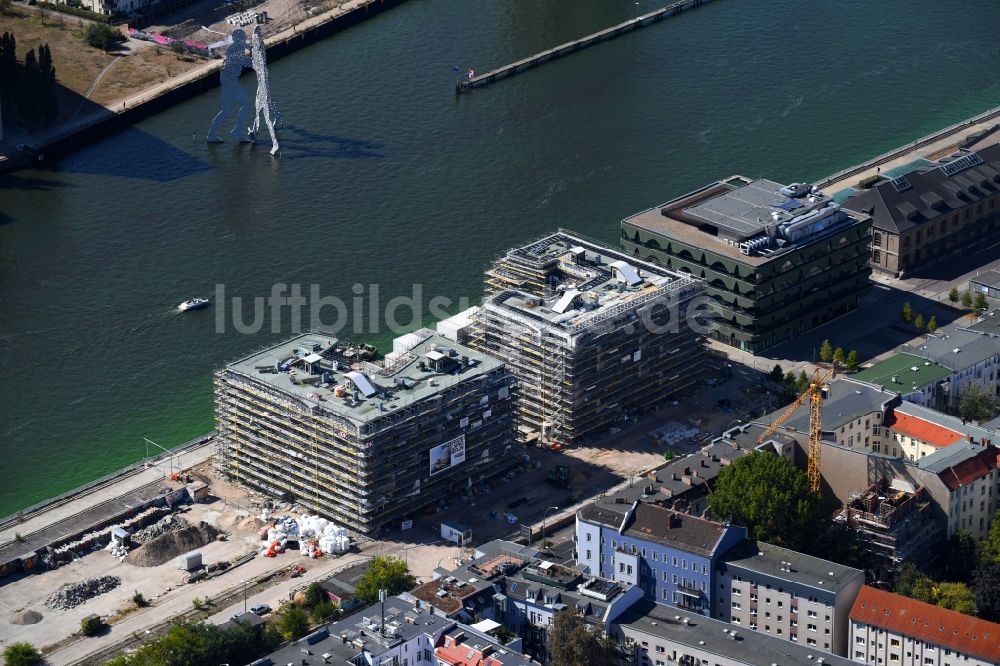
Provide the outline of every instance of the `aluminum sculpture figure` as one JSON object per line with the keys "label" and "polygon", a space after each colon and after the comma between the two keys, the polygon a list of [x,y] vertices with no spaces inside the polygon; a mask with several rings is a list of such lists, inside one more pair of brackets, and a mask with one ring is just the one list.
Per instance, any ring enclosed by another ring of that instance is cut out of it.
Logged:
{"label": "aluminum sculpture figure", "polygon": [[239,82],[239,78],[244,68],[252,67],[252,61],[247,55],[246,33],[241,29],[235,29],[231,35],[232,43],[227,47],[226,54],[220,76],[222,105],[218,114],[214,117],[208,133],[207,140],[214,143],[221,142],[217,135],[218,126],[231,111],[234,106],[238,104],[238,114],[236,123],[230,133],[233,138],[242,141],[246,139],[240,135],[240,130],[245,127],[249,104],[249,99]]}
{"label": "aluminum sculpture figure", "polygon": [[254,121],[249,130],[250,139],[255,142],[260,123],[262,113],[272,141],[271,155],[275,155],[280,150],[275,131],[275,124],[281,122],[281,116],[271,95],[265,49],[260,26],[256,26],[251,37],[251,55],[252,65],[257,77],[257,91],[255,101]]}

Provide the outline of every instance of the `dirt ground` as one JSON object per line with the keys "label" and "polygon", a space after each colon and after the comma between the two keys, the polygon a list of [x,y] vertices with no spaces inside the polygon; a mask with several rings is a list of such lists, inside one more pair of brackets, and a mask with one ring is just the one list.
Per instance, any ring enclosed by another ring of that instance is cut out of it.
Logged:
{"label": "dirt ground", "polygon": [[[17,40],[17,55],[22,62],[28,50],[47,43],[51,51],[57,81],[64,89],[57,92],[60,103],[60,114],[58,121],[68,120],[81,111],[86,99],[102,105],[135,95],[148,86],[164,82],[206,62],[198,59],[181,60],[172,52],[149,43],[129,40],[121,52],[109,55],[84,43],[84,23],[75,17],[56,13],[44,14],[13,4],[8,14],[0,18],[0,32],[13,32]],[[103,76],[88,98],[87,93],[101,72],[114,62],[114,66]]]}

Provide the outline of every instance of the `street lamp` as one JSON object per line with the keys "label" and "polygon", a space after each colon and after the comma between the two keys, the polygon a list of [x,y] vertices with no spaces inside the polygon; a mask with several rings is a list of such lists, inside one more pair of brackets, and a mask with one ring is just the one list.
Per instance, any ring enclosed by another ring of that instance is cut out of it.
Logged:
{"label": "street lamp", "polygon": [[557,510],[560,508],[557,506],[550,506],[544,511],[543,515],[541,533],[541,546],[543,550],[545,547],[545,522],[549,511],[553,510]]}

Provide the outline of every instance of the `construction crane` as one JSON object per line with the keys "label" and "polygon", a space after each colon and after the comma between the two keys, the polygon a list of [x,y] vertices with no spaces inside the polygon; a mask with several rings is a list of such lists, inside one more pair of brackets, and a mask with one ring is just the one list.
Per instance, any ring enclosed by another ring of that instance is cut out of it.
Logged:
{"label": "construction crane", "polygon": [[761,444],[785,421],[800,407],[808,400],[809,404],[809,432],[807,452],[808,461],[807,468],[811,491],[818,494],[820,487],[820,461],[822,449],[822,389],[835,373],[835,368],[831,368],[821,378],[819,369],[817,368],[807,389],[771,424],[764,431],[757,439],[757,445]]}

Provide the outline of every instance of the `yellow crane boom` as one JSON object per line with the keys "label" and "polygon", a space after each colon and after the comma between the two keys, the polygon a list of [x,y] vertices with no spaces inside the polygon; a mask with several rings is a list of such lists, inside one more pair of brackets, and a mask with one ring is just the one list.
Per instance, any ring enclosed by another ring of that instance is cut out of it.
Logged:
{"label": "yellow crane boom", "polygon": [[819,492],[820,486],[820,461],[822,450],[822,388],[835,373],[835,368],[832,368],[821,377],[818,367],[814,372],[813,377],[808,388],[771,424],[767,427],[757,440],[757,445],[761,444],[799,408],[807,401],[809,402],[809,426],[807,454],[807,472],[812,492]]}

